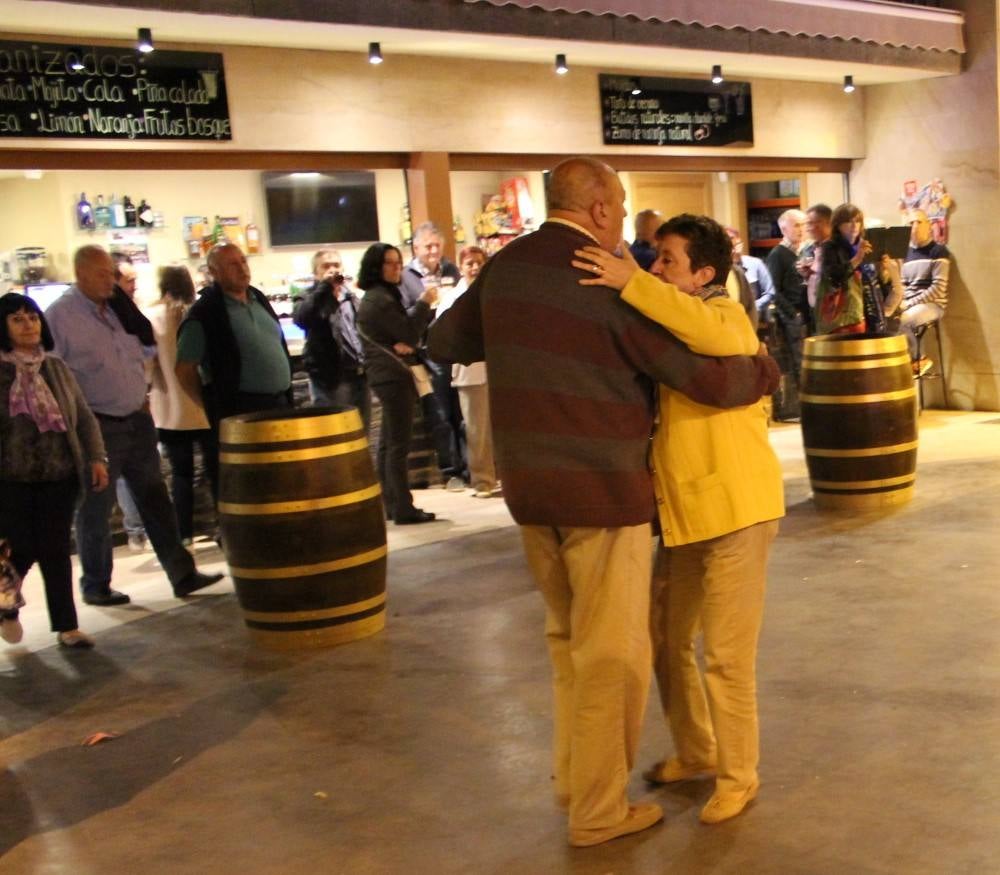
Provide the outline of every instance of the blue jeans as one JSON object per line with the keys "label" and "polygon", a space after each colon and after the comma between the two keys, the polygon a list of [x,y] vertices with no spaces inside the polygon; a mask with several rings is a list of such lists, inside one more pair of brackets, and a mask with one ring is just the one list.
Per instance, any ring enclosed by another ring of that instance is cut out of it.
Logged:
{"label": "blue jeans", "polygon": [[[110,482],[115,483],[120,476],[124,478],[135,500],[140,517],[155,553],[173,586],[195,570],[194,560],[181,544],[174,510],[161,474],[155,427],[148,413],[140,411],[120,419],[98,417],[107,453]],[[84,594],[96,595],[109,592],[113,565],[110,516],[116,492],[110,487],[100,492],[88,491],[76,517],[77,544],[83,573],[79,583]]]}
{"label": "blue jeans", "polygon": [[123,527],[129,537],[138,536],[145,538],[145,532],[138,509],[127,484],[123,478],[119,478],[115,484],[116,497],[118,505],[122,512],[123,520]]}
{"label": "blue jeans", "polygon": [[332,388],[318,382],[310,377],[309,384],[311,402],[313,406],[352,406],[357,408],[361,417],[366,430],[370,427],[371,403],[367,380],[363,374],[354,379],[348,379],[340,382]]}

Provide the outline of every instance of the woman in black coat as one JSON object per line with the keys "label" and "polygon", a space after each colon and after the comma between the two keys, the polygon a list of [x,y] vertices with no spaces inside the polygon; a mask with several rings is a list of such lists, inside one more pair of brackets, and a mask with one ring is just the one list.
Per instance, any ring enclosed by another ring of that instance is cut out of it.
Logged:
{"label": "woman in black coat", "polygon": [[383,243],[371,245],[362,258],[357,284],[365,293],[358,312],[358,321],[364,350],[369,385],[379,400],[382,408],[382,422],[377,456],[378,474],[382,487],[386,516],[401,525],[428,522],[435,518],[434,514],[415,507],[409,487],[407,465],[415,405],[419,398],[412,367],[417,366],[427,372],[417,354],[421,336],[434,315],[430,306],[436,302],[437,288],[427,289],[408,310],[405,306],[399,288],[403,267],[402,255],[396,247]]}

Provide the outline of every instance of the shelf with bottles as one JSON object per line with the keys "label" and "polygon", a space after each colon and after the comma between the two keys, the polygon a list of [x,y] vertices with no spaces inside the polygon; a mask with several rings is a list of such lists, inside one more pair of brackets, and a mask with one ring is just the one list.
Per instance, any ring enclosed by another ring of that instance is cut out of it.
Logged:
{"label": "shelf with bottles", "polygon": [[83,192],[76,204],[75,211],[77,229],[81,231],[112,231],[126,229],[144,230],[161,229],[165,227],[163,214],[152,209],[144,197],[137,206],[128,195],[124,195],[119,199],[113,192],[106,203],[103,195],[98,194],[92,203]]}
{"label": "shelf with bottles", "polygon": [[778,223],[779,216],[787,210],[801,208],[799,179],[776,179],[749,183],[745,186],[748,239],[750,254],[763,256],[780,243],[782,236]]}
{"label": "shelf with bottles", "polygon": [[224,242],[234,243],[246,255],[261,254],[259,227],[252,220],[244,226],[239,216],[224,216],[216,215],[214,222],[210,224],[206,216],[189,215],[182,218],[183,237],[189,258],[193,259],[205,257],[214,245]]}

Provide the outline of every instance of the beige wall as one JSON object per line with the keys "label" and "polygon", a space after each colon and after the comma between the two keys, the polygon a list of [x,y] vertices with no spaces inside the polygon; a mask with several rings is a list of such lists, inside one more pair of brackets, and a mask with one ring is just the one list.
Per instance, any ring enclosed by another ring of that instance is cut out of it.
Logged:
{"label": "beige wall", "polygon": [[[867,112],[865,158],[856,162],[851,178],[851,197],[869,214],[893,218],[899,215],[896,205],[903,180],[915,177],[921,184],[939,176],[956,202],[950,216],[950,249],[953,255],[952,278],[947,311],[943,323],[946,362],[952,405],[965,409],[1000,410],[1000,263],[996,229],[1000,206],[1000,166],[998,162],[997,17],[995,0],[955,0],[966,14],[966,36],[970,47],[962,75],[911,83],[866,88]],[[925,384],[930,401],[942,401],[938,380]],[[938,352],[932,347],[929,352],[933,359]]]}
{"label": "beige wall", "polygon": [[[363,54],[245,47],[223,47],[234,139],[229,143],[197,145],[212,149],[357,151],[430,151],[506,153],[622,153],[623,147],[603,146],[597,79],[600,69],[574,66],[569,75],[557,76],[549,65],[391,55],[383,65],[372,67]],[[774,80],[753,80],[755,146],[705,150],[692,147],[624,147],[628,154],[685,155],[715,154],[826,157],[855,157],[863,153],[862,93],[847,96],[838,85]],[[191,149],[192,143],[76,141],[74,149]],[[15,139],[0,141],[0,148],[65,147],[67,141]],[[701,79],[704,70],[689,74]]]}

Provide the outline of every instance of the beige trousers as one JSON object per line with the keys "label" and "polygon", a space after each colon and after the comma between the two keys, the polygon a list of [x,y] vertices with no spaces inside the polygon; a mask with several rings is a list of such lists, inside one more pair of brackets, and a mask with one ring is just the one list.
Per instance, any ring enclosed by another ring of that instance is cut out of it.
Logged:
{"label": "beige trousers", "polygon": [[555,735],[554,754],[555,792],[569,798],[569,825],[571,829],[595,829],[619,824],[628,814],[627,785],[636,754],[650,680],[651,655],[648,628],[651,561],[652,555],[651,528],[647,525],[609,529],[521,526],[527,559],[546,604],[546,637],[554,674]]}
{"label": "beige trousers", "polygon": [[493,453],[492,435],[489,406],[488,386],[484,385],[457,386],[462,415],[465,423],[467,449],[471,483],[472,487],[478,491],[492,491],[497,484]]}
{"label": "beige trousers", "polygon": [[[673,548],[660,548],[653,576],[651,607],[651,634],[654,651],[654,665],[664,713],[670,727],[679,760],[692,765],[717,763],[717,791],[721,793],[741,792],[758,780],[759,739],[755,679],[756,654],[764,601],[768,552],[778,529],[778,521],[760,523],[714,539]],[[704,635],[705,674],[703,679],[696,660],[695,641],[700,628]]]}

